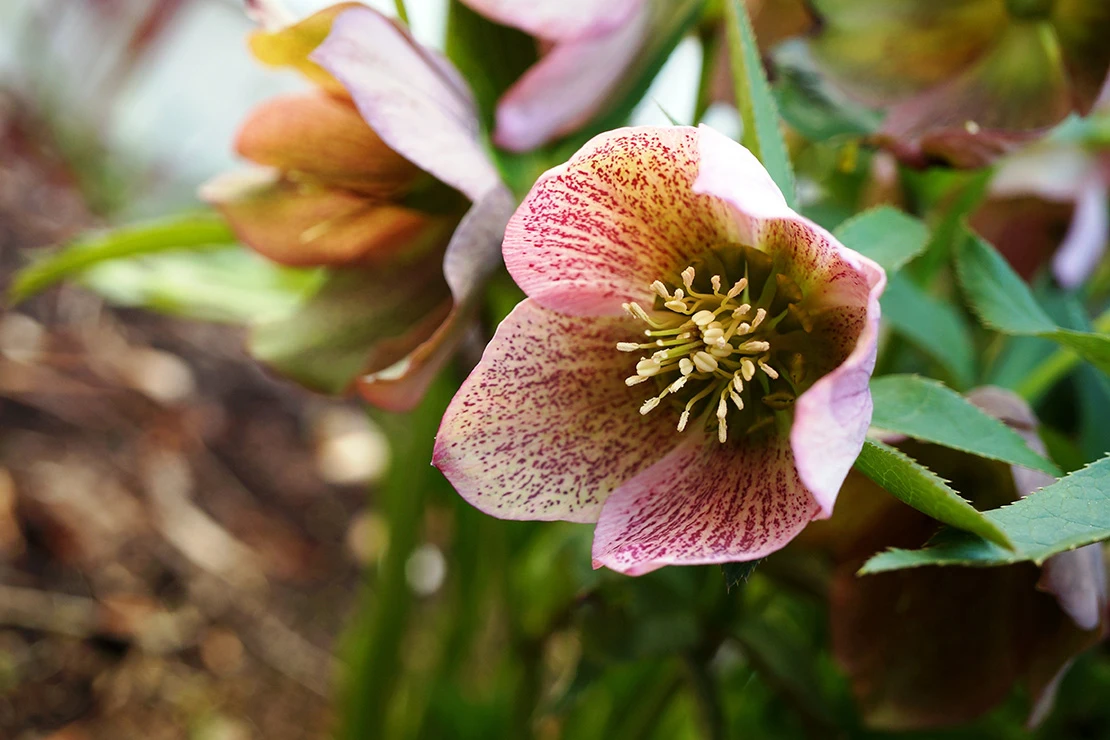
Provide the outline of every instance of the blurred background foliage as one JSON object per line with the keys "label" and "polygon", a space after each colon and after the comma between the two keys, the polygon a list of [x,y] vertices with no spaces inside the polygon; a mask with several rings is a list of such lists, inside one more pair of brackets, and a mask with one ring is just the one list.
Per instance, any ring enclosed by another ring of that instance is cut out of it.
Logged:
{"label": "blurred background foliage", "polygon": [[[497,521],[474,510],[426,463],[442,409],[482,346],[471,342],[412,415],[366,414],[357,403],[307,394],[262,372],[242,351],[244,325],[287,314],[320,287],[320,271],[278,267],[237,246],[225,226],[202,214],[89,238],[88,230],[196,208],[195,187],[233,163],[229,143],[247,110],[300,81],[254,64],[243,41],[251,26],[235,0],[6,0],[0,14],[0,282],[18,298],[63,280],[78,280],[4,311],[0,337],[0,738],[74,740],[109,738],[603,738],[1110,738],[1110,661],[1102,644],[1079,656],[1060,687],[1056,709],[1038,729],[1026,730],[1029,700],[1018,688],[997,709],[960,729],[898,733],[866,729],[829,645],[827,555],[799,545],[748,569],[669,568],[635,579],[590,569],[590,529],[581,525]],[[962,391],[987,382],[1017,389],[1037,406],[1052,459],[1067,472],[1110,450],[1107,379],[1039,338],[988,335],[973,320],[943,268],[960,222],[983,198],[988,177],[937,166],[909,170],[864,142],[881,120],[822,79],[810,54],[793,36],[799,28],[774,26],[757,1],[748,5],[782,116],[801,210],[830,230],[868,206],[890,202],[924,217],[932,239],[883,300],[892,327],[884,339],[881,371],[927,373]],[[500,157],[499,167],[517,195],[594,133],[623,123],[708,122],[737,137],[747,119],[720,74],[722,3],[675,2],[672,20],[611,113],[540,151]],[[535,52],[517,32],[497,27],[456,3],[414,0],[407,7],[416,37],[447,52],[471,82],[489,122],[495,100]],[[1060,325],[1085,331],[1110,296],[1110,272],[1104,265],[1080,292],[1063,292],[1042,273],[1031,281],[1038,299]],[[522,296],[503,272],[489,284],[481,323],[484,337]],[[326,3],[288,3],[300,16]],[[52,245],[67,244],[61,258],[42,259]]]}

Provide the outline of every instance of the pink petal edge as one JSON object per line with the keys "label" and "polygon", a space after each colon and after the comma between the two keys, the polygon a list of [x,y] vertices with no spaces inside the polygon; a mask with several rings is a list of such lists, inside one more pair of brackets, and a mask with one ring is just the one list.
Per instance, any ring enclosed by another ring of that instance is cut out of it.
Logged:
{"label": "pink petal edge", "polygon": [[648,4],[648,0],[560,0],[556,2],[544,2],[536,0],[463,0],[465,4],[477,12],[499,23],[513,27],[545,40],[563,40],[591,36],[611,31],[626,23],[633,12]]}

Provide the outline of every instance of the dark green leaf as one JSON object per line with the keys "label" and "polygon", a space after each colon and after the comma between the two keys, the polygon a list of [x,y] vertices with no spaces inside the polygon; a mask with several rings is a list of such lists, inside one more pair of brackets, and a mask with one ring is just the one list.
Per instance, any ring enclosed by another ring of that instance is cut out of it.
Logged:
{"label": "dark green leaf", "polygon": [[1104,373],[1110,374],[1110,336],[1060,328],[1039,305],[1028,287],[992,246],[978,236],[968,233],[957,255],[957,272],[968,303],[986,325],[1007,334],[1037,336],[1048,339],[1073,350]]}
{"label": "dark green leaf", "polygon": [[746,5],[742,0],[724,0],[727,41],[736,101],[743,123],[742,143],[760,159],[792,208],[796,206],[795,180],[782,132],[782,124],[774,97],[767,80]]}
{"label": "dark green leaf", "polygon": [[997,525],[987,519],[935,474],[900,451],[878,442],[867,440],[855,464],[855,468],[900,500],[917,510],[939,521],[960,529],[975,533],[1003,547],[1009,547],[1007,536]]}
{"label": "dark green leaf", "polygon": [[9,301],[15,304],[63,280],[77,276],[95,265],[114,260],[175,250],[225,246],[237,240],[224,220],[214,215],[194,213],[147,224],[127,226],[77,240],[26,267],[16,275],[9,290]]}
{"label": "dark green leaf", "polygon": [[871,386],[874,409],[872,424],[876,427],[984,457],[1042,471],[1050,475],[1059,476],[1060,472],[1054,465],[1030,449],[1023,438],[1003,422],[987,414],[966,399],[937,381],[911,375],[889,375],[873,379]]}
{"label": "dark green leaf", "polygon": [[929,239],[929,231],[921,221],[891,206],[879,206],[861,213],[838,226],[834,234],[844,245],[875,261],[888,272],[895,272],[923,251]]}
{"label": "dark green leaf", "polygon": [[756,569],[760,561],[759,559],[751,561],[730,563],[726,563],[721,566],[723,575],[725,579],[726,590],[731,591],[733,588],[745,583]]}
{"label": "dark green leaf", "polygon": [[864,565],[860,573],[873,573],[927,565],[997,566],[1026,561],[1041,564],[1051,556],[1089,544],[1110,539],[1110,456],[1104,458],[1008,506],[985,512],[985,517],[997,528],[1006,533],[1014,547],[1008,550],[966,532],[945,530],[923,549],[915,550],[893,549],[875,556]]}
{"label": "dark green leaf", "polygon": [[951,377],[952,383],[961,388],[968,388],[974,383],[976,369],[975,351],[969,327],[964,316],[950,304],[925,292],[902,273],[888,274],[888,283],[881,299],[882,317],[894,330],[908,339],[940,365]]}

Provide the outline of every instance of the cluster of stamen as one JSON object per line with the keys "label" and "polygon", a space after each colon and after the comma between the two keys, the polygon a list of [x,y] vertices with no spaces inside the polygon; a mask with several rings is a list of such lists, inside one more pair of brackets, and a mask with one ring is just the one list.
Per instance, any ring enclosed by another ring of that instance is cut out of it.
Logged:
{"label": "cluster of stamen", "polygon": [[[747,276],[741,278],[724,291],[720,274],[710,277],[711,293],[695,288],[696,270],[691,266],[681,272],[682,287],[669,287],[658,279],[650,286],[657,295],[655,310],[651,314],[636,302],[623,305],[630,314],[648,325],[644,332],[647,342],[618,342],[617,350],[633,353],[651,350],[652,354],[641,357],[626,384],[632,386],[654,379],[662,390],[644,402],[639,412],[646,415],[670,396],[681,409],[677,429],[684,432],[692,416],[704,413],[707,426],[716,423],[718,441],[727,441],[730,406],[738,413],[758,402],[768,412],[787,410],[792,404],[805,371],[802,354],[773,347],[776,326],[790,314],[789,308],[772,317],[768,309],[774,296],[774,281],[755,298]],[[749,430],[773,421],[773,413],[755,413],[749,407]]]}

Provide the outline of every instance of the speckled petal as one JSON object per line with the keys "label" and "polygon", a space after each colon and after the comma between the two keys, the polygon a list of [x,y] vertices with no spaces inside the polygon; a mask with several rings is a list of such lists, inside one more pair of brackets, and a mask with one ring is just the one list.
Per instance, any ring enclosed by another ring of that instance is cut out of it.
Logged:
{"label": "speckled petal", "polygon": [[303,172],[329,184],[384,198],[402,194],[422,174],[419,169],[388,147],[363,120],[350,101],[319,93],[275,97],[253,109],[237,136],[236,149],[243,156],[257,163],[287,171]]}
{"label": "speckled petal", "polygon": [[640,331],[631,318],[580,318],[551,312],[532,300],[525,300],[502,322],[479,363],[450,404],[438,433],[433,461],[464,498],[487,514],[509,519],[596,521],[602,504],[612,490],[669,452],[682,438],[675,429],[676,417],[661,412],[641,416],[638,409],[647,395],[642,386],[628,388],[622,381],[630,372],[630,355],[616,351],[615,345]]}
{"label": "speckled petal", "polygon": [[567,162],[542,175],[508,224],[503,248],[505,263],[518,285],[534,300],[547,308],[579,316],[622,314],[621,303],[634,300],[650,304],[653,294],[649,287],[653,280],[677,275],[704,246],[739,240],[740,234],[725,204],[714,198],[695,194],[691,189],[698,172],[697,130],[687,127],[642,127],[619,129],[596,136]]}
{"label": "speckled petal", "polygon": [[275,172],[260,169],[254,172],[234,172],[219,176],[202,187],[201,196],[225,216],[240,239],[261,254],[274,261],[293,266],[346,265],[356,263],[383,263],[395,259],[400,253],[418,254],[447,239],[455,223],[454,216],[433,216],[401,206],[375,201],[343,189],[332,189],[309,183],[298,183],[282,178]]}
{"label": "speckled petal", "polygon": [[506,189],[498,188],[488,194],[465,215],[448,244],[443,265],[444,276],[452,294],[453,306],[448,316],[433,334],[397,363],[360,378],[358,388],[365,399],[373,405],[393,411],[408,411],[415,407],[439,371],[454,353],[474,323],[474,319],[481,302],[481,287],[499,263],[500,244],[505,225],[515,205],[513,197]]}
{"label": "speckled petal", "polygon": [[605,502],[595,532],[593,550],[594,567],[606,567],[630,575],[640,575],[667,565],[692,565],[754,560],[783,548],[821,511],[796,474],[789,444],[772,436],[746,446],[723,445],[695,434],[669,455],[616,490]]}
{"label": "speckled petal", "polygon": [[1105,253],[1110,232],[1110,214],[1107,209],[1110,196],[1106,183],[1096,175],[1084,183],[1076,203],[1075,211],[1070,227],[1053,260],[1053,272],[1062,286],[1070,289],[1079,286],[1092,274]]}
{"label": "speckled petal", "polygon": [[389,146],[412,162],[475,201],[498,185],[500,178],[479,142],[479,127],[474,102],[462,79],[446,61],[416,43],[407,32],[385,17],[369,8],[359,7],[341,14],[333,23],[332,32],[310,57],[343,84],[367,122]]}
{"label": "speckled petal", "polygon": [[[642,45],[649,27],[650,5],[644,1],[634,14],[615,29],[601,34],[560,42],[531,68],[506,92],[497,105],[494,141],[499,146],[514,152],[528,151],[573,131],[594,117],[609,99]],[[537,8],[548,4],[536,3]]]}
{"label": "speckled petal", "polygon": [[560,0],[556,2],[538,2],[534,0],[464,0],[465,4],[485,16],[502,24],[517,28],[537,37],[548,40],[560,40],[591,36],[610,31],[625,23],[631,14],[641,6],[647,4],[645,0]]}

